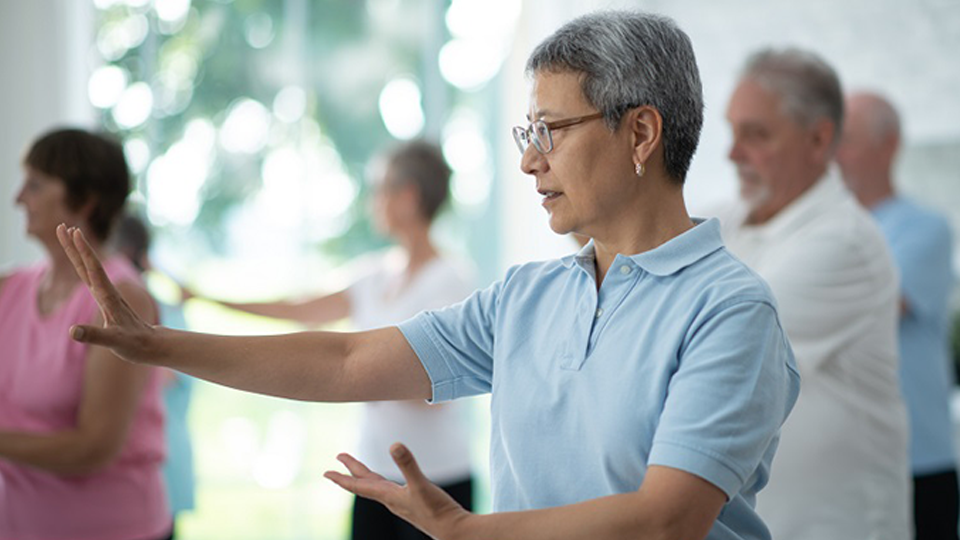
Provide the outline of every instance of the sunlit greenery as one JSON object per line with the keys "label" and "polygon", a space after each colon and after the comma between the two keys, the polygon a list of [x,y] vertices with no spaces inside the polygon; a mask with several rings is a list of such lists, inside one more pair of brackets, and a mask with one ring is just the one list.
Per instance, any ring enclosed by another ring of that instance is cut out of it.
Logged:
{"label": "sunlit greenery", "polygon": [[[161,19],[149,2],[138,8],[120,2],[101,10],[99,48],[109,62],[126,70],[129,82],[145,81],[153,91],[153,110],[149,119],[135,126],[123,126],[112,109],[104,108],[103,124],[128,140],[135,138],[146,141],[151,157],[161,156],[183,137],[190,119],[209,119],[214,127],[221,128],[233,103],[248,98],[271,110],[279,91],[292,84],[303,89],[306,99],[305,115],[293,122],[271,121],[266,144],[255,152],[230,152],[218,145],[200,191],[200,210],[191,224],[156,223],[168,233],[205,241],[204,250],[220,251],[224,245],[226,213],[255,194],[262,184],[261,168],[268,149],[320,139],[330,142],[360,193],[351,206],[346,233],[325,245],[332,256],[347,257],[379,243],[370,231],[362,203],[364,166],[370,155],[392,141],[378,115],[377,98],[385,82],[396,73],[420,74],[423,37],[429,33],[415,13],[425,7],[424,2],[411,2],[392,8],[405,17],[404,25],[391,25],[389,32],[379,29],[374,2],[243,0],[232,2],[196,0],[185,16],[172,22]],[[140,175],[140,191],[149,198],[145,168]],[[149,31],[139,37],[144,23]]]}

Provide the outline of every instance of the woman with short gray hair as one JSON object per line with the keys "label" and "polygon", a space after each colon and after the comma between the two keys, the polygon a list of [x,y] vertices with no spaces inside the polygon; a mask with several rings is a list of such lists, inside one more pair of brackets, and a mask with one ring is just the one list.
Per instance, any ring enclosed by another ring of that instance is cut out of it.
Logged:
{"label": "woman with short gray hair", "polygon": [[483,393],[492,393],[491,467],[494,514],[480,516],[467,512],[425,478],[408,448],[399,442],[390,449],[406,483],[392,483],[346,453],[338,457],[350,473],[328,472],[325,476],[350,492],[379,501],[435,539],[770,539],[769,533],[753,508],[757,494],[766,483],[780,428],[798,394],[799,378],[768,287],[723,247],[717,220],[692,220],[685,209],[682,186],[702,123],[702,95],[690,39],[668,19],[639,12],[610,12],[585,16],[568,23],[535,50],[527,67],[532,83],[527,125],[514,128],[523,171],[534,178],[552,229],[559,234],[575,232],[593,239],[577,253],[558,260],[529,263],[511,268],[503,279],[453,307],[423,313],[395,327],[355,334],[308,333],[271,337],[228,337],[181,333],[142,324],[118,303],[78,230],[59,229],[63,246],[110,316],[106,328],[75,327],[75,339],[105,344],[132,361],[170,366],[225,385],[296,399],[335,401],[416,398],[437,402]]}

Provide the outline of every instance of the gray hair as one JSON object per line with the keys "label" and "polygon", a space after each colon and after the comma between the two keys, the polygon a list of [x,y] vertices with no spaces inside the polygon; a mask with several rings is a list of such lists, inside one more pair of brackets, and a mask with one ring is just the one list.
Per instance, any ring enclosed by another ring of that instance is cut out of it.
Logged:
{"label": "gray hair", "polygon": [[445,160],[441,148],[435,144],[421,140],[416,140],[401,144],[391,149],[386,156],[387,164],[395,173],[398,181],[416,186],[419,196],[421,212],[428,221],[432,221],[448,197],[451,169]]}
{"label": "gray hair", "polygon": [[617,129],[624,114],[630,109],[644,105],[656,108],[663,120],[662,135],[666,173],[682,185],[697,147],[703,122],[703,99],[700,77],[690,39],[673,21],[665,17],[636,11],[605,11],[582,16],[566,24],[536,47],[526,64],[526,73],[531,76],[541,71],[569,71],[579,74],[582,93],[587,102],[603,114],[606,125],[612,130]]}
{"label": "gray hair", "polygon": [[811,52],[793,48],[787,48],[781,50],[769,49],[760,50],[749,57],[740,77],[755,80],[763,87],[779,96],[784,112],[801,125],[808,127],[819,120],[826,119],[832,122],[835,127],[833,146],[838,144],[843,125],[844,99],[839,79],[833,68],[819,56]]}

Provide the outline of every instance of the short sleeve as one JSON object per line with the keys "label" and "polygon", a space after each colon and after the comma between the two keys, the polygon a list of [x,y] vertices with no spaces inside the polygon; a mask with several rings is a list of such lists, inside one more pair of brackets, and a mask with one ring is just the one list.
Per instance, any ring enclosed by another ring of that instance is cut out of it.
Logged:
{"label": "short sleeve", "polygon": [[438,310],[424,312],[398,326],[401,331],[421,361],[431,380],[433,392],[432,402],[438,402],[490,392],[492,385],[493,363],[497,309],[503,282],[497,282],[489,287],[474,293],[461,303]]}
{"label": "short sleeve", "polygon": [[724,491],[728,498],[733,498],[743,487],[757,469],[776,437],[799,392],[799,376],[794,365],[792,353],[773,306],[765,301],[732,301],[695,322],[680,354],[678,367],[669,384],[668,394],[654,439],[648,464],[672,467],[701,477]]}

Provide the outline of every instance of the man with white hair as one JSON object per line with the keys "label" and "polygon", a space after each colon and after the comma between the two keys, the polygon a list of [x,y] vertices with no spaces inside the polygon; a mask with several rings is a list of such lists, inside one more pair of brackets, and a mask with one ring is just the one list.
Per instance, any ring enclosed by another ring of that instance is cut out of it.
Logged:
{"label": "man with white hair", "polygon": [[737,167],[741,201],[720,214],[727,247],[769,282],[779,306],[782,322],[794,349],[802,380],[800,397],[791,416],[787,419],[766,490],[758,497],[757,508],[777,540],[906,540],[910,536],[909,486],[906,413],[898,387],[896,334],[898,293],[895,269],[879,228],[830,169],[843,122],[843,95],[835,70],[814,54],[794,49],[761,51],[750,57],[726,109],[734,140],[728,156]]}
{"label": "man with white hair", "polygon": [[848,96],[843,136],[836,157],[847,185],[865,208],[869,209],[886,237],[900,272],[900,380],[910,419],[910,454],[913,479],[913,504],[916,540],[958,539],[958,482],[949,405],[950,390],[954,381],[949,359],[949,301],[952,283],[952,237],[949,223],[940,215],[898,195],[894,187],[892,171],[900,141],[900,119],[894,107],[884,98],[874,93],[860,92]]}

